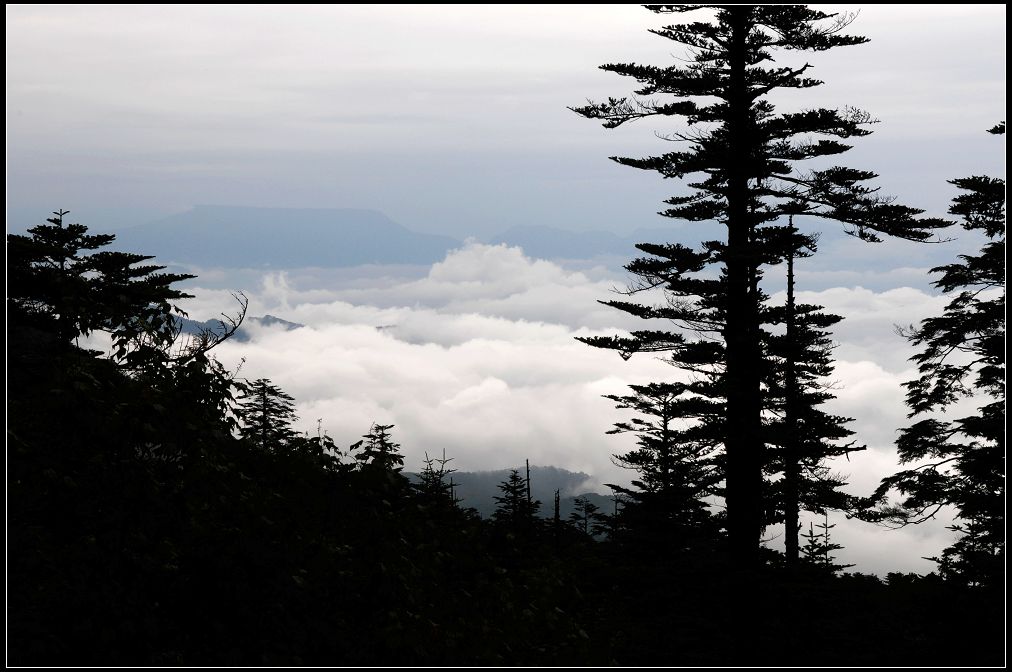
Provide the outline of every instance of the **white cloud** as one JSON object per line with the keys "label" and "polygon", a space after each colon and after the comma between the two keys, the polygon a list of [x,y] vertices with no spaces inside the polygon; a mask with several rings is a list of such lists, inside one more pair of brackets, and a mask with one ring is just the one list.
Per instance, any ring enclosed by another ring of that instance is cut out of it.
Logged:
{"label": "white cloud", "polygon": [[[313,326],[341,323],[362,323],[380,327],[395,325],[399,335],[409,340],[423,339],[448,344],[487,334],[498,337],[508,336],[503,330],[513,330],[513,337],[522,338],[522,331],[539,330],[555,324],[559,328],[634,328],[637,321],[597,302],[621,297],[613,290],[625,288],[625,279],[600,267],[582,270],[566,270],[553,262],[526,257],[520,248],[469,243],[430,268],[427,274],[417,279],[387,277],[365,286],[344,280],[343,274],[323,274],[329,288],[320,287],[317,271],[283,271],[262,276],[259,289],[249,294],[255,298],[254,314],[281,314],[285,319]],[[228,295],[227,291],[202,289],[192,312],[205,311]],[[440,324],[433,319],[433,314],[442,315]]]}
{"label": "white cloud", "polygon": [[[270,313],[308,326],[290,332],[277,327],[252,326],[250,343],[226,342],[218,351],[223,362],[233,367],[244,357],[243,376],[267,376],[296,398],[302,427],[315,432],[317,418],[341,446],[354,442],[374,421],[395,424],[395,437],[403,446],[408,468],[418,468],[424,454],[447,453],[461,470],[500,468],[530,462],[591,473],[598,482],[627,482],[632,475],[611,465],[610,455],[632,448],[634,436],[605,434],[615,421],[628,418],[601,395],[625,393],[628,384],[676,378],[679,372],[655,358],[636,356],[626,363],[614,353],[590,348],[574,337],[615,332],[643,325],[615,310],[596,304],[622,279],[598,270],[593,273],[567,270],[554,263],[527,258],[518,248],[470,244],[451,253],[422,277],[387,278],[370,288],[356,281],[335,279],[329,287],[311,286],[301,273],[266,275],[260,288],[250,293],[250,315]],[[834,465],[850,477],[850,492],[868,495],[883,477],[898,469],[893,445],[896,429],[906,424],[902,382],[913,376],[909,346],[893,332],[893,322],[916,322],[944,306],[944,298],[906,287],[880,292],[854,287],[802,293],[801,298],[848,317],[837,329],[834,412],[855,418],[856,439],[870,448]],[[864,571],[931,571],[921,556],[938,554],[950,539],[942,524],[887,533],[857,521],[838,520],[838,538],[849,547],[840,557]],[[205,320],[232,300],[225,291],[197,289],[189,307],[193,316]]]}

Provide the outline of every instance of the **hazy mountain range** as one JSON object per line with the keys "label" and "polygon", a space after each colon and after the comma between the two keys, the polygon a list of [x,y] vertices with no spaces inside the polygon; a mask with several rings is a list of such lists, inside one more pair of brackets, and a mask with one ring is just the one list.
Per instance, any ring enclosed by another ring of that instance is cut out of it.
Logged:
{"label": "hazy mountain range", "polygon": [[[246,342],[251,339],[248,330],[251,325],[268,326],[282,326],[286,331],[306,326],[301,324],[285,320],[268,314],[262,317],[246,316],[242,324],[231,337],[239,342]],[[227,327],[219,320],[213,319],[202,322],[179,316],[175,316],[180,325],[183,334],[197,335],[207,331],[221,335]]]}
{"label": "hazy mountain range", "polygon": [[[118,230],[114,247],[122,250],[155,255],[158,262],[209,268],[267,268],[344,267],[371,264],[431,264],[443,259],[448,251],[463,246],[463,241],[446,236],[410,231],[376,210],[344,209],[258,208],[234,206],[197,206],[189,210],[157,221]],[[515,227],[481,242],[519,246],[530,256],[548,259],[588,259],[613,256],[625,261],[636,252],[635,242],[670,240],[672,229],[642,229],[626,237],[607,231],[574,232],[546,226]]]}
{"label": "hazy mountain range", "polygon": [[378,211],[351,209],[299,209],[222,206],[197,206],[185,212],[153,222],[117,231],[116,248],[155,255],[159,262],[223,268],[271,267],[276,268],[352,266],[366,264],[431,264],[443,258],[447,250],[459,245],[458,241],[445,236],[413,232],[399,225]]}

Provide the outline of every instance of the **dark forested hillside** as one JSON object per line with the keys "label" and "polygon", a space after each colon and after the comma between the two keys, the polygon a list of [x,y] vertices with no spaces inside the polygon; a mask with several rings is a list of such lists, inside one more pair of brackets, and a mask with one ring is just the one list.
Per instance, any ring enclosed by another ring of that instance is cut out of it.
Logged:
{"label": "dark forested hillside", "polygon": [[[581,486],[586,477],[546,467],[479,474],[456,473],[449,458],[433,460],[411,481],[405,476],[395,428],[363,422],[363,437],[346,448],[325,435],[307,436],[291,431],[292,398],[267,380],[243,381],[214,362],[213,347],[236,331],[245,314],[242,302],[225,331],[188,337],[179,333],[173,303],[186,295],[171,288],[182,276],[167,275],[140,256],[105,252],[111,236],[93,235],[59,215],[24,236],[8,236],[8,663],[16,665],[456,665],[634,664],[649,665],[811,664],[811,651],[832,664],[998,664],[1002,657],[1001,595],[932,577],[837,575],[816,559],[801,572],[785,573],[772,553],[764,569],[743,573],[734,568],[717,527],[701,528],[689,549],[641,526],[651,519],[581,497],[556,514],[553,492]],[[492,513],[482,520],[459,494],[485,491],[498,478]],[[111,358],[76,346],[79,335],[106,330],[115,343]]]}

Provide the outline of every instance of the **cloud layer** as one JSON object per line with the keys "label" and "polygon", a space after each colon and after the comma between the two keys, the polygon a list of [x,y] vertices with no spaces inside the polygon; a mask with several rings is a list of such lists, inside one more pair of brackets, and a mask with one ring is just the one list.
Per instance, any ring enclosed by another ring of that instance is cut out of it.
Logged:
{"label": "cloud layer", "polygon": [[[610,455],[630,449],[635,437],[605,435],[615,421],[628,418],[601,395],[626,392],[627,384],[677,378],[679,373],[658,359],[645,356],[624,361],[614,353],[593,349],[575,340],[577,336],[614,333],[641,326],[620,312],[597,304],[625,281],[601,268],[574,272],[551,262],[527,258],[519,248],[471,244],[452,252],[421,277],[372,273],[373,283],[334,280],[324,288],[312,271],[267,274],[257,290],[250,292],[250,315],[272,314],[307,326],[294,331],[254,325],[249,343],[227,342],[217,352],[224,363],[249,378],[267,376],[297,399],[302,428],[315,432],[317,420],[342,446],[354,442],[373,421],[396,424],[395,437],[402,443],[408,468],[418,468],[424,455],[446,452],[461,470],[504,468],[530,462],[591,473],[597,482],[628,482],[631,475],[611,464]],[[802,294],[801,298],[848,317],[836,330],[838,364],[832,382],[838,388],[832,411],[854,418],[858,440],[869,448],[835,467],[850,477],[850,491],[868,495],[882,477],[896,470],[894,432],[905,423],[902,382],[913,377],[907,344],[894,333],[894,323],[910,324],[940,310],[945,299],[906,287],[876,293],[856,286]],[[839,556],[863,571],[930,571],[934,565],[921,558],[939,553],[950,538],[942,523],[894,533],[840,518],[834,532],[847,548]],[[231,299],[223,290],[197,289],[188,309],[194,318],[205,319],[228,307]],[[771,529],[771,546],[783,542]]]}

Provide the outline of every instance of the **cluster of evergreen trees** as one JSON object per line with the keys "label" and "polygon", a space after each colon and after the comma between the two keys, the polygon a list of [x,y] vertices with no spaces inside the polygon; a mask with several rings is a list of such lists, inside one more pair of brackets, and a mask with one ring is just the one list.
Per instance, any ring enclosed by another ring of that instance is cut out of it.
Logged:
{"label": "cluster of evergreen trees", "polygon": [[[294,431],[294,399],[268,380],[242,381],[214,360],[213,348],[236,331],[245,314],[246,300],[218,329],[187,338],[180,331],[178,302],[188,296],[172,285],[191,276],[166,273],[147,256],[106,251],[113,238],[64,221],[65,211],[23,235],[8,235],[8,657],[14,664],[415,664],[808,664],[815,649],[822,664],[992,664],[1001,658],[1004,553],[1004,181],[985,177],[962,178],[951,213],[988,240],[981,251],[938,269],[937,287],[954,295],[944,313],[910,330],[920,376],[907,385],[912,424],[900,432],[900,456],[911,464],[864,501],[844,495],[826,460],[859,449],[844,419],[823,409],[832,392],[821,383],[832,371],[829,328],[842,318],[796,301],[794,264],[816,253],[816,237],[795,226],[802,219],[837,219],[866,241],[887,234],[922,241],[948,222],[921,219],[862,185],[872,173],[839,167],[802,171],[799,163],[844,152],[842,140],[867,134],[861,112],[818,110],[777,115],[766,97],[777,88],[815,86],[806,69],[769,66],[776,49],[819,51],[864,41],[840,34],[848,22],[796,5],[711,7],[713,19],[653,31],[693,48],[693,61],[669,68],[628,65],[603,66],[641,81],[640,96],[675,94],[675,102],[618,98],[577,110],[610,126],[653,115],[687,116],[686,151],[619,162],[676,177],[693,175],[693,195],[670,198],[668,216],[721,223],[727,234],[693,247],[641,244],[645,256],[628,264],[640,290],[662,289],[664,304],[609,303],[666,327],[586,341],[624,354],[664,352],[685,380],[637,386],[610,399],[633,415],[612,431],[636,434],[637,448],[615,459],[639,473],[630,487],[615,487],[615,506],[608,512],[583,499],[568,520],[541,516],[527,476],[515,469],[501,485],[495,514],[487,521],[460,505],[448,457],[430,458],[412,483],[389,425],[376,425],[347,449],[319,429],[314,437]],[[801,534],[801,512],[843,510],[882,522],[908,525],[945,506],[956,507],[960,539],[940,557],[940,577],[838,575],[828,517]],[[762,554],[759,541],[766,526],[787,525],[786,554]],[[786,268],[787,300],[775,305],[763,290],[763,279]],[[946,409],[967,396],[980,403],[977,414],[951,418]],[[883,637],[867,626],[871,618],[902,624],[901,634]],[[658,13],[699,11],[699,7],[664,7]],[[109,352],[88,348],[104,334]]]}
{"label": "cluster of evergreen trees", "polygon": [[[884,235],[924,242],[953,221],[918,217],[922,211],[897,204],[866,184],[875,174],[821,161],[849,150],[847,140],[868,135],[869,114],[850,108],[778,113],[769,98],[780,89],[806,89],[822,83],[807,74],[811,66],[777,66],[777,51],[815,52],[865,42],[866,38],[842,34],[853,18],[795,6],[690,6],[650,6],[659,14],[705,13],[708,19],[650,30],[687,48],[686,62],[667,67],[609,63],[601,69],[637,79],[636,98],[615,98],[573,109],[609,128],[650,117],[682,117],[686,126],[665,137],[682,147],[653,158],[611,158],[621,164],[687,180],[691,194],[669,198],[663,216],[695,222],[716,222],[723,234],[694,249],[678,244],[636,246],[646,255],[625,266],[635,278],[628,295],[664,293],[660,305],[619,299],[604,303],[649,321],[651,326],[624,336],[584,338],[592,346],[617,350],[626,359],[634,353],[662,353],[688,382],[635,387],[631,396],[609,398],[645,416],[615,428],[640,434],[640,448],[616,459],[642,475],[627,499],[645,514],[689,527],[706,518],[715,495],[726,505],[715,523],[725,531],[730,555],[740,567],[755,566],[765,528],[783,523],[787,565],[799,563],[800,511],[822,514],[831,509],[901,525],[926,519],[948,504],[956,507],[963,536],[940,559],[943,575],[976,584],[1004,584],[1004,180],[977,176],[951,182],[963,191],[950,210],[967,231],[983,233],[987,240],[981,253],[937,269],[937,288],[956,295],[943,315],[910,330],[907,337],[923,350],[915,357],[921,377],[907,384],[911,416],[941,412],[964,396],[986,400],[978,415],[957,419],[930,417],[904,429],[898,443],[901,460],[917,465],[885,480],[872,498],[860,499],[842,493],[843,479],[830,471],[828,460],[859,450],[845,419],[823,408],[834,396],[826,383],[833,370],[829,328],[843,318],[796,302],[795,263],[816,253],[818,233],[802,233],[795,222],[838,221],[859,239],[877,243]],[[774,305],[763,288],[786,267],[786,303]],[[896,506],[884,502],[894,489],[905,496]],[[990,132],[1004,133],[1004,122]]]}
{"label": "cluster of evergreen trees", "polygon": [[[557,659],[582,637],[567,611],[575,593],[556,562],[514,550],[536,533],[524,507],[486,523],[454,499],[446,459],[429,461],[415,486],[401,473],[403,458],[388,425],[374,425],[362,439],[344,450],[323,432],[311,437],[294,431],[294,400],[269,380],[241,381],[214,360],[210,351],[242,321],[245,304],[220,333],[188,338],[179,333],[177,301],[187,296],[171,286],[183,277],[146,263],[151,257],[102,251],[114,237],[89,235],[83,225],[65,223],[63,211],[25,235],[9,235],[8,564],[9,660],[18,664],[433,664],[466,661],[529,663]],[[82,339],[102,332],[110,336],[110,355],[82,346]]]}

